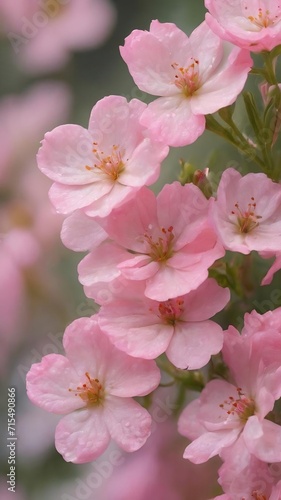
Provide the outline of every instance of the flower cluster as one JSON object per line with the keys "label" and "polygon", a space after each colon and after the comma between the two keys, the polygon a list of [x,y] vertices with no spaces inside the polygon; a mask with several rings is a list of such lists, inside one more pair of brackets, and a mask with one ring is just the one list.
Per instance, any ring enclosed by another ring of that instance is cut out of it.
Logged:
{"label": "flower cluster", "polygon": [[[122,96],[107,96],[92,108],[88,129],[75,125],[63,125],[46,134],[38,154],[38,168],[54,182],[48,194],[57,212],[65,216],[61,234],[62,242],[71,250],[87,252],[78,265],[79,279],[86,295],[100,306],[99,313],[89,318],[78,319],[66,328],[63,342],[66,356],[55,354],[46,356],[31,368],[27,376],[28,395],[32,402],[50,412],[65,415],[58,425],[55,438],[57,449],[67,461],[78,463],[91,461],[105,451],[111,438],[125,451],[134,451],[142,447],[150,434],[152,420],[146,408],[131,398],[147,396],[158,387],[162,370],[184,389],[202,390],[200,397],[184,406],[185,397],[177,399],[177,412],[183,409],[178,423],[180,433],[191,440],[183,456],[198,465],[218,454],[223,461],[219,474],[219,482],[225,494],[217,498],[228,500],[279,499],[281,494],[280,478],[275,477],[269,465],[281,462],[281,429],[278,418],[278,401],[281,396],[281,308],[263,315],[253,311],[245,316],[245,325],[241,333],[232,325],[223,331],[220,321],[210,319],[228,306],[232,292],[245,300],[247,291],[240,261],[256,251],[258,259],[276,256],[276,261],[261,283],[266,285],[280,266],[281,230],[281,190],[274,146],[280,125],[281,94],[275,71],[276,58],[279,53],[281,8],[278,1],[236,1],[206,0],[207,18],[189,37],[173,24],[153,21],[149,31],[134,30],[126,39],[120,51],[138,88],[158,97],[147,105],[134,98],[129,102]],[[164,186],[157,195],[149,187],[158,180],[161,166],[171,146],[191,145],[206,129],[223,136],[263,171],[243,174],[232,168],[225,168],[215,192],[210,169],[191,171],[183,161],[180,180]],[[254,136],[246,136],[234,122],[234,106],[252,67],[251,51],[261,53],[266,65],[251,70],[265,79],[262,94],[263,109],[262,116],[252,94],[245,92],[244,101]],[[274,126],[268,129],[271,141],[265,141],[260,132],[270,121]],[[258,470],[268,479],[259,485]],[[208,370],[198,371],[208,364]],[[219,120],[212,115],[218,111]]]}

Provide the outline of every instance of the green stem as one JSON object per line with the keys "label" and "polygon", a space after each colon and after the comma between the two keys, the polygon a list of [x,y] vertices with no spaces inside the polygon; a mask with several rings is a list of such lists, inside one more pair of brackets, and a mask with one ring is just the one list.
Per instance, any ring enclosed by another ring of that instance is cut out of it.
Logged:
{"label": "green stem", "polygon": [[[265,172],[266,168],[262,160],[258,156],[254,147],[250,145],[243,135],[238,129],[232,120],[231,121],[235,128],[235,134],[238,135],[239,137],[239,141],[235,139],[228,129],[224,127],[211,115],[206,115],[206,129],[214,133],[223,138],[246,156],[249,157]],[[237,130],[238,134],[236,134]]]}

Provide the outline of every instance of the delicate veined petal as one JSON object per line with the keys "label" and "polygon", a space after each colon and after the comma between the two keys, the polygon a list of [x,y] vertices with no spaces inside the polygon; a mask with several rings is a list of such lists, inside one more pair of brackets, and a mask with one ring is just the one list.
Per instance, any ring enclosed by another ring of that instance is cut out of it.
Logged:
{"label": "delicate veined petal", "polygon": [[68,391],[72,380],[78,375],[69,361],[64,356],[57,354],[51,354],[44,357],[41,363],[34,364],[27,375],[27,393],[30,400],[45,410],[51,412],[59,414],[63,414],[71,412],[84,406],[83,400],[75,398],[74,394]]}
{"label": "delicate veined petal", "polygon": [[80,463],[90,462],[94,460],[103,453],[108,446],[110,441],[110,434],[104,420],[104,410],[100,407],[95,409],[84,409],[83,411],[72,413],[64,417],[59,423],[56,429],[55,438],[56,449],[60,453],[67,462]]}
{"label": "delicate veined petal", "polygon": [[136,451],[145,443],[151,432],[151,417],[148,412],[133,400],[123,400],[120,398],[111,397],[107,402],[107,406],[105,412],[105,420],[111,436],[121,448],[128,452]]}
{"label": "delicate veined petal", "polygon": [[76,251],[85,251],[99,245],[107,238],[107,234],[98,223],[97,221],[89,217],[83,211],[76,211],[64,220],[62,227],[61,234],[61,239],[65,246],[70,249]]}

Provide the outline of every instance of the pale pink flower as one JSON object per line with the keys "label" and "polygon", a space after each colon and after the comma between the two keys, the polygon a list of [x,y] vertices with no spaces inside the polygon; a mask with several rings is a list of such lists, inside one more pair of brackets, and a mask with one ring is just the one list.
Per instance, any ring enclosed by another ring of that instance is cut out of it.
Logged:
{"label": "pale pink flower", "polygon": [[[185,450],[184,457],[195,463],[201,463],[218,454],[221,455],[225,449],[231,453],[233,445],[239,441],[242,448],[246,448],[245,454],[249,457],[251,453],[258,459],[269,463],[281,461],[281,427],[269,420],[265,419],[268,413],[273,409],[275,401],[279,399],[281,394],[281,371],[280,362],[276,362],[276,355],[272,356],[272,363],[268,362],[265,364],[263,359],[264,353],[262,347],[267,350],[267,335],[259,336],[259,348],[253,344],[253,338],[240,335],[234,328],[230,328],[225,334],[223,357],[230,370],[233,384],[222,380],[213,380],[206,385],[199,398],[188,405],[183,412],[179,421],[179,432],[194,441]],[[268,358],[270,354],[269,349],[264,358]],[[278,342],[279,351],[280,353],[280,342]]]}
{"label": "pale pink flower", "polygon": [[228,289],[224,289],[218,286],[215,280],[207,279],[203,284],[189,294],[162,302],[153,301],[144,296],[145,286],[141,283],[131,283],[128,288],[117,294],[107,305],[103,305],[99,311],[98,318],[101,329],[107,333],[115,346],[133,356],[149,359],[153,359],[165,352],[168,358],[176,367],[184,369],[198,369],[207,364],[212,354],[216,354],[222,349],[223,337],[221,326],[209,319],[223,308],[230,299],[230,293]]}
{"label": "pale pink flower", "polygon": [[146,105],[135,99],[128,103],[124,97],[118,96],[108,96],[99,101],[92,110],[88,130],[78,125],[67,125],[61,126],[46,134],[38,154],[38,165],[41,171],[55,182],[50,191],[50,198],[58,212],[66,214],[70,213],[77,209],[84,208],[88,215],[104,217],[110,213],[112,209],[132,197],[142,186],[154,183],[159,175],[161,161],[168,155],[168,148],[158,143],[153,143],[146,133],[146,129],[138,121]]}
{"label": "pale pink flower", "polygon": [[99,282],[109,282],[121,276],[134,281],[145,281],[145,294],[148,298],[159,301],[163,301],[183,295],[197,288],[208,276],[208,269],[214,261],[224,255],[224,251],[209,223],[208,215],[209,207],[209,202],[198,188],[192,184],[182,186],[177,181],[172,184],[165,186],[157,197],[149,189],[144,188],[131,200],[114,211],[105,219],[100,220],[109,237],[113,242],[105,241],[82,260],[78,267],[80,282],[88,287]]}
{"label": "pale pink flower", "polygon": [[205,0],[205,6],[210,11],[206,15],[206,21],[212,30],[223,39],[229,41],[242,48],[248,49],[254,52],[269,51],[281,43],[281,31],[280,27],[281,13],[281,5],[279,0]]}
{"label": "pale pink flower", "polygon": [[281,188],[280,184],[275,183],[262,173],[251,173],[242,177],[240,173],[230,168],[223,172],[217,192],[217,200],[212,200],[213,204],[211,213],[215,226],[217,232],[225,248],[245,254],[249,254],[252,250],[261,251],[276,251],[280,248],[281,242]]}
{"label": "pale pink flower", "polygon": [[65,415],[56,428],[55,440],[56,448],[63,456],[65,460],[80,463],[92,461],[105,451],[112,437],[123,450],[131,452],[140,448],[150,436],[151,418],[147,411],[134,401],[131,397],[147,395],[158,386],[161,373],[154,362],[132,358],[115,348],[99,329],[96,318],[91,318],[80,318],[66,328],[63,343],[67,357],[57,354],[51,354],[44,357],[41,362],[33,365],[27,375],[27,390],[29,398],[33,403],[50,412]]}
{"label": "pale pink flower", "polygon": [[11,4],[10,0],[0,0],[0,10],[1,28],[8,38],[15,53],[19,65],[27,71],[33,73],[42,73],[57,70],[68,62],[71,52],[77,50],[83,50],[101,45],[109,36],[114,26],[116,18],[116,10],[110,0],[51,0],[43,2],[36,0],[17,0],[17,9]]}
{"label": "pale pink flower", "polygon": [[210,30],[205,22],[195,29],[189,37],[172,23],[161,23],[155,20],[151,22],[150,31],[135,30],[126,38],[124,47],[120,48],[121,54],[126,63],[135,82],[142,91],[161,97],[148,105],[141,118],[141,122],[148,127],[156,139],[172,146],[182,146],[192,143],[205,131],[205,115],[215,112],[219,109],[233,103],[244,86],[252,61],[247,51],[242,51],[228,44],[223,43],[220,38]]}
{"label": "pale pink flower", "polygon": [[281,463],[276,463],[270,465],[257,459],[254,455],[249,456],[247,465],[244,467],[239,463],[242,455],[242,463],[245,450],[240,446],[235,446],[234,450],[225,450],[224,457],[225,462],[219,470],[219,481],[226,495],[217,497],[215,499],[236,500],[280,500],[281,496]]}

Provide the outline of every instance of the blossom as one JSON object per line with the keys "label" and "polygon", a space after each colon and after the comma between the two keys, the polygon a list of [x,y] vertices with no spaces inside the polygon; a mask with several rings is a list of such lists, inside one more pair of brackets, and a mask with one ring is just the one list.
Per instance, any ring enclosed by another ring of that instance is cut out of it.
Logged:
{"label": "blossom", "polygon": [[242,51],[228,44],[222,43],[221,39],[210,30],[205,22],[195,29],[189,37],[172,23],[161,23],[155,20],[151,22],[150,31],[135,30],[126,38],[124,47],[120,48],[121,55],[126,63],[135,82],[140,89],[150,94],[161,96],[148,105],[141,118],[141,122],[148,127],[155,138],[173,146],[182,146],[192,143],[205,131],[205,115],[211,113],[234,102],[244,86],[252,61],[247,51]]}
{"label": "blossom", "polygon": [[259,173],[251,173],[242,177],[240,173],[230,168],[223,172],[217,192],[217,201],[212,200],[213,206],[211,213],[217,233],[226,249],[240,252],[244,254],[249,254],[252,250],[261,251],[276,251],[280,248],[281,242],[281,186],[268,178],[265,174]]}
{"label": "blossom", "polygon": [[153,359],[165,352],[168,358],[176,367],[184,369],[197,369],[207,364],[212,354],[216,354],[222,349],[223,337],[221,326],[208,319],[222,309],[229,300],[230,296],[229,290],[219,287],[214,279],[208,279],[195,290],[186,295],[160,302],[154,301],[144,297],[144,283],[131,283],[114,297],[111,301],[101,307],[98,316],[100,328],[109,335],[112,342],[120,349],[131,355],[147,359]]}
{"label": "blossom", "polygon": [[[267,348],[267,330],[259,339],[259,348],[253,344],[253,337],[240,336],[239,332],[232,327],[225,332],[223,352],[223,357],[230,370],[233,383],[222,380],[213,380],[208,383],[199,398],[195,400],[186,407],[179,420],[179,429],[180,433],[192,439],[192,443],[185,450],[184,457],[195,463],[201,463],[218,454],[222,455],[225,450],[235,454],[235,445],[244,449],[247,457],[253,455],[260,460],[268,463],[281,461],[280,444],[281,440],[281,427],[273,422],[265,418],[273,409],[275,401],[279,399],[281,394],[281,371],[280,362],[276,362],[276,355],[272,356],[271,364],[269,360],[271,348]],[[280,351],[280,339],[274,346]],[[264,358],[264,350],[267,351]]]}
{"label": "blossom", "polygon": [[208,276],[208,269],[214,261],[224,255],[224,251],[210,225],[208,217],[209,202],[197,187],[191,184],[182,186],[177,182],[164,187],[157,197],[148,188],[142,188],[133,199],[116,209],[105,219],[99,221],[112,241],[105,241],[95,248],[80,262],[78,269],[80,282],[87,287],[100,282],[109,282],[121,275],[129,280],[138,281],[145,281],[145,296],[154,300],[163,301],[183,295],[197,288]]}
{"label": "blossom", "polygon": [[252,455],[248,457],[248,462],[246,466],[241,466],[240,459],[242,454],[242,463],[245,452],[241,447],[235,446],[234,450],[225,450],[223,455],[224,463],[219,470],[219,481],[226,495],[224,496],[218,496],[215,500],[223,499],[228,500],[278,500],[281,496],[281,470],[280,463],[268,464],[259,460]]}
{"label": "blossom", "polygon": [[73,50],[83,50],[101,45],[109,36],[114,26],[116,17],[116,11],[110,0],[63,0],[45,1],[38,4],[38,0],[21,0],[17,9],[13,9],[10,0],[0,0],[0,15],[2,19],[2,29],[6,34],[14,51],[18,64],[29,73],[38,74],[57,70],[67,63]]}
{"label": "blossom", "polygon": [[104,217],[109,214],[111,210],[134,195],[142,186],[151,184],[158,179],[161,161],[168,155],[168,148],[158,143],[153,143],[150,138],[146,136],[146,129],[139,122],[140,115],[147,106],[135,98],[128,103],[126,99],[120,96],[108,96],[99,101],[92,109],[89,125],[89,130],[77,125],[63,125],[46,134],[38,154],[38,165],[40,170],[55,182],[50,191],[50,198],[59,213],[68,214],[83,207],[88,215]]}
{"label": "blossom", "polygon": [[206,21],[212,30],[223,39],[229,41],[242,48],[248,49],[254,52],[269,51],[281,43],[281,33],[280,29],[281,11],[281,5],[279,0],[213,0],[205,0],[205,6],[210,11],[206,15]]}
{"label": "blossom", "polygon": [[63,341],[66,357],[58,354],[51,354],[44,357],[41,362],[33,365],[27,375],[27,393],[33,403],[50,412],[65,415],[56,428],[55,439],[56,447],[66,461],[77,463],[89,462],[104,452],[112,437],[125,451],[135,451],[143,445],[150,434],[151,418],[147,411],[132,399],[133,396],[143,396],[154,390],[159,384],[160,372],[153,361],[134,359],[114,347],[98,327],[96,317],[80,318],[67,327]]}

